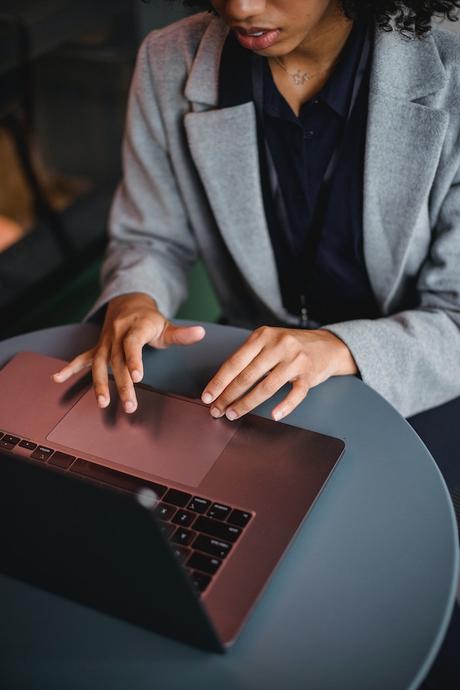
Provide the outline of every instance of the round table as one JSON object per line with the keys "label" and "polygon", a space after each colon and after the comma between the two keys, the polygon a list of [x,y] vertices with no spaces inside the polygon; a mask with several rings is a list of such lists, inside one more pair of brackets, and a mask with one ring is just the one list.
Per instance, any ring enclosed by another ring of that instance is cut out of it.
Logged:
{"label": "round table", "polygon": [[[314,389],[285,422],[345,439],[347,451],[275,573],[236,644],[223,657],[196,650],[13,579],[0,575],[0,685],[5,688],[40,688],[65,690],[85,688],[184,690],[262,690],[390,690],[417,688],[427,673],[442,642],[454,604],[459,562],[456,522],[447,489],[433,459],[411,427],[386,401],[355,377],[335,377]],[[206,339],[193,346],[158,351],[144,348],[145,384],[196,397],[224,359],[248,336],[245,330],[206,323]],[[0,367],[17,351],[32,350],[67,360],[96,343],[99,327],[90,323],[47,329],[0,342]],[[258,407],[257,413],[268,417],[275,400]]]}

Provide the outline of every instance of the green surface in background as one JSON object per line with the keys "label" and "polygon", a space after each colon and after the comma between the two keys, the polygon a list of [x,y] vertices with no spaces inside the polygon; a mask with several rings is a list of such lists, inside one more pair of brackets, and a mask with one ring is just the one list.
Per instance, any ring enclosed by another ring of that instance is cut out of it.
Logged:
{"label": "green surface in background", "polygon": [[198,262],[191,271],[189,282],[189,297],[179,310],[177,314],[177,318],[203,321],[210,322],[216,322],[221,315],[221,310],[205,269],[202,263]]}
{"label": "green surface in background", "polygon": [[[101,260],[99,257],[93,264],[63,286],[58,286],[52,296],[48,296],[37,306],[13,322],[2,334],[2,338],[11,337],[18,334],[60,325],[79,322],[90,309],[96,300],[100,291],[99,278]],[[198,262],[191,272],[189,282],[189,297],[179,310],[177,317],[185,319],[214,322],[219,318],[220,309],[202,263]]]}

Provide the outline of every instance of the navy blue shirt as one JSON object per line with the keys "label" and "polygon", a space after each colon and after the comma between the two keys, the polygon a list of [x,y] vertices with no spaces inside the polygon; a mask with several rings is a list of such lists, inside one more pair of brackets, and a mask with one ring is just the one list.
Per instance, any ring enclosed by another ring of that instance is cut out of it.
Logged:
{"label": "navy blue shirt", "polygon": [[[322,209],[318,209],[319,193],[329,160],[342,135],[348,112],[356,73],[368,27],[366,22],[356,20],[331,77],[314,99],[302,104],[298,118],[275,86],[268,62],[241,47],[231,32],[227,38],[221,60],[219,86],[219,107],[229,107],[253,100],[251,70],[252,60],[263,60],[263,101],[262,116],[258,121],[259,156],[266,214],[277,264],[279,281],[285,307],[291,314],[300,315],[300,295],[304,293],[309,319],[322,324],[357,318],[377,318],[379,312],[369,281],[364,261],[362,242],[363,174],[370,64],[369,60],[328,196]],[[264,136],[276,170],[288,219],[288,233],[279,221],[268,176]],[[320,238],[314,250],[309,243],[319,211],[321,220]]]}

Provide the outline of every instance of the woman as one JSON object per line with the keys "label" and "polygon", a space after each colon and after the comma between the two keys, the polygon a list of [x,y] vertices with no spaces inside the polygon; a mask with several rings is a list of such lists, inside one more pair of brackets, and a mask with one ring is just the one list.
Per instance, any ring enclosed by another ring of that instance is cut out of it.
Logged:
{"label": "woman", "polygon": [[140,49],[131,92],[124,145],[124,176],[112,208],[109,245],[103,269],[103,292],[86,319],[107,306],[100,341],[53,376],[57,382],[90,365],[99,406],[109,405],[107,369],[110,362],[126,413],[137,407],[133,383],[142,380],[142,347],[195,343],[206,335],[201,327],[176,327],[169,321],[186,293],[186,273],[198,255],[202,255],[228,323],[256,329],[204,388],[202,398],[213,416],[241,417],[290,382],[290,392],[272,411],[274,420],[287,416],[304,398],[310,388],[334,375],[358,374],[407,416],[460,395],[460,122],[460,42],[455,35],[429,28],[434,13],[451,17],[460,2],[366,2],[339,0],[212,0],[212,13],[201,13],[149,35]]}

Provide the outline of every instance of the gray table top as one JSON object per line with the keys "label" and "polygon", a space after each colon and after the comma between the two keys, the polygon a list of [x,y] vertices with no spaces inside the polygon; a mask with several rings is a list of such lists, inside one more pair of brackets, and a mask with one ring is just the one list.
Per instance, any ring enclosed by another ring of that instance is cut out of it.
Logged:
{"label": "gray table top", "polygon": [[[0,575],[0,686],[7,688],[74,689],[78,688],[142,689],[217,688],[221,690],[303,690],[376,690],[417,688],[433,661],[444,636],[455,599],[459,559],[455,518],[445,484],[430,454],[409,425],[390,405],[355,377],[337,377],[312,390],[302,405],[285,420],[289,423],[344,438],[347,452],[276,572],[235,646],[224,657],[201,652],[7,577]],[[246,330],[206,324],[207,338],[192,347],[155,351],[148,347],[144,349],[145,382],[166,390],[197,396],[218,366],[247,336]],[[92,323],[44,330],[0,342],[0,367],[17,351],[32,350],[68,360],[97,341],[98,329]],[[274,404],[258,407],[258,413],[267,417]]]}

